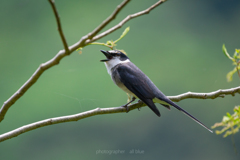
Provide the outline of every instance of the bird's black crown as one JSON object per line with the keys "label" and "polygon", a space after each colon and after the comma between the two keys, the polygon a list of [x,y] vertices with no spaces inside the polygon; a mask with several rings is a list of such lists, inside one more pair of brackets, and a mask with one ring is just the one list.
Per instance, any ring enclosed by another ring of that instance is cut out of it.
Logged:
{"label": "bird's black crown", "polygon": [[118,58],[122,61],[126,61],[124,60],[130,59],[126,56],[127,55],[118,50],[112,50],[108,51],[100,50],[106,57],[108,59],[104,60],[100,60],[103,62],[111,60],[113,57],[120,57]]}

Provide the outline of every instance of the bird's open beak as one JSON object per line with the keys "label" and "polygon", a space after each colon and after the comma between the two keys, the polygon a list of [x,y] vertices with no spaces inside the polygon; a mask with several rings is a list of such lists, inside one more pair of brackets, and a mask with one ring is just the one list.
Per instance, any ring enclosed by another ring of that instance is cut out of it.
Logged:
{"label": "bird's open beak", "polygon": [[103,62],[110,61],[108,60],[112,59],[111,53],[110,55],[108,51],[100,50],[106,57],[108,59],[101,60],[99,61]]}

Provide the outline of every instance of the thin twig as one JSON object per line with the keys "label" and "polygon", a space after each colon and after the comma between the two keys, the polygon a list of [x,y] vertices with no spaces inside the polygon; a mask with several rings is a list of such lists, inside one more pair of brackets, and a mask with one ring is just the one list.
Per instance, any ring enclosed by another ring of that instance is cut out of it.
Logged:
{"label": "thin twig", "polygon": [[62,29],[59,15],[55,6],[55,4],[54,0],[48,0],[51,5],[53,11],[56,19],[59,33],[64,46],[64,48],[67,54],[68,52],[69,54],[69,50],[68,47],[67,42],[63,33]]}
{"label": "thin twig", "polygon": [[177,102],[181,100],[189,98],[204,99],[214,99],[218,97],[220,97],[224,98],[226,94],[227,95],[231,95],[234,96],[236,92],[237,93],[240,93],[240,86],[237,87],[223,90],[221,89],[220,89],[216,91],[208,93],[201,93],[189,92],[176,96],[169,96],[169,98],[173,101]]}
{"label": "thin twig", "polygon": [[[0,142],[7,140],[29,131],[46,126],[61,123],[67,122],[76,121],[89,117],[97,115],[106,114],[120,113],[124,113],[126,112],[126,108],[122,107],[113,107],[111,108],[97,108],[92,110],[77,114],[66,116],[59,117],[47,119],[23,126],[9,132],[0,135]],[[174,96],[167,96],[173,101],[179,101],[187,98],[208,99],[213,99],[218,97],[222,97],[222,95],[230,95],[234,96],[235,92],[240,94],[240,85],[239,87],[228,89],[222,90],[218,90],[213,92],[207,93],[198,93],[188,92],[180,95]],[[132,110],[142,107],[146,105],[140,101],[136,103],[129,105],[129,109]]]}
{"label": "thin twig", "polygon": [[152,10],[158,6],[168,0],[160,0],[157,2],[156,3],[145,10],[139,12],[134,14],[129,15],[119,23],[113,27],[102,33],[94,37],[90,40],[90,39],[85,42],[86,43],[90,43],[99,39],[106,36],[107,35],[120,28],[127,22],[132,19],[142,15],[147,14]]}
{"label": "thin twig", "polygon": [[[89,43],[85,43],[86,40],[89,39],[89,36],[94,35],[101,31],[105,25],[111,22],[114,18],[109,19],[111,20],[104,20],[107,22],[104,22],[99,26],[95,30],[84,36],[76,43],[69,47],[69,48],[64,45],[67,45],[66,41],[62,35],[61,37],[65,50],[60,50],[53,58],[46,62],[41,64],[29,79],[12,95],[9,99],[4,102],[0,110],[0,122],[3,120],[9,108],[21,97],[22,97],[25,92],[37,81],[44,71],[58,64],[59,64],[60,60],[66,56],[71,54],[74,51],[79,48],[86,46]],[[54,4],[53,1],[49,0],[50,3],[54,12],[58,24],[59,32],[59,33],[63,35],[63,30],[62,32],[60,20],[56,9]],[[123,1],[125,2],[121,3],[112,15],[113,16],[115,17],[119,12],[126,4],[129,1]]]}
{"label": "thin twig", "polygon": [[105,20],[96,28],[90,33],[89,34],[89,39],[91,39],[97,34],[108,24],[113,20],[114,20],[119,12],[125,7],[128,2],[130,2],[130,0],[126,0],[124,1],[119,5],[117,7],[111,15]]}

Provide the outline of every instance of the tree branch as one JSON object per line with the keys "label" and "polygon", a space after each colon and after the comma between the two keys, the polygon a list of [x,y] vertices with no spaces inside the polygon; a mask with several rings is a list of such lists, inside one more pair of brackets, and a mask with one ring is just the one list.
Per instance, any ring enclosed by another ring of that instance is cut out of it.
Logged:
{"label": "tree branch", "polygon": [[115,19],[117,15],[121,10],[124,6],[126,6],[127,3],[131,1],[130,0],[126,0],[124,1],[119,5],[117,7],[113,13],[105,20],[96,28],[89,34],[89,39],[91,39],[97,34],[108,24],[113,20]]}
{"label": "tree branch", "polygon": [[223,90],[221,89],[220,89],[216,91],[208,93],[203,93],[189,92],[176,96],[169,96],[169,98],[173,101],[177,102],[181,100],[189,98],[202,99],[214,99],[218,97],[220,97],[224,98],[226,94],[227,95],[230,95],[235,96],[235,93],[239,93],[240,95],[240,86],[237,87]]}
{"label": "tree branch", "polygon": [[[69,47],[66,47],[67,43],[64,37],[59,17],[56,9],[54,4],[52,0],[49,0],[55,15],[57,21],[59,33],[60,33],[62,41],[64,45],[65,50],[61,50],[50,60],[46,62],[41,64],[29,79],[12,95],[9,99],[4,102],[0,111],[0,122],[3,120],[9,108],[21,97],[22,97],[25,92],[37,81],[44,71],[58,64],[65,56],[69,55],[78,48],[86,46],[87,44],[97,40],[98,39],[102,38],[116,30],[120,28],[121,26],[131,19],[127,17],[127,20],[123,20],[119,28],[115,26],[103,33],[98,36],[95,36],[98,33],[108,24],[113,20],[122,9],[130,0],[126,0],[119,5],[115,10],[110,17],[109,17],[101,24],[98,27],[88,34],[84,36],[76,43]],[[141,12],[135,13],[138,15],[134,17],[136,17],[147,13],[151,10],[153,9],[166,0],[160,0],[156,6],[156,4],[147,9],[148,11],[145,10]],[[94,35],[95,37],[96,38],[91,39]]]}
{"label": "tree branch", "polygon": [[90,43],[97,40],[102,38],[103,37],[104,37],[109,34],[120,28],[127,22],[132,19],[142,15],[147,14],[152,10],[164,2],[168,0],[159,0],[159,1],[145,10],[141,11],[140,12],[129,15],[119,23],[113,27],[102,33],[94,37],[92,37],[94,38],[90,40],[90,39],[86,41],[86,43]]}
{"label": "tree branch", "polygon": [[51,5],[53,11],[56,19],[59,33],[65,49],[66,54],[67,53],[69,53],[69,51],[67,43],[64,35],[62,29],[60,20],[57,10],[55,6],[54,0],[48,0]]}
{"label": "tree branch", "polygon": [[[0,135],[0,142],[4,141],[8,139],[12,138],[29,131],[46,126],[61,123],[67,122],[76,121],[89,117],[97,115],[107,114],[118,113],[122,113],[126,112],[126,108],[122,107],[113,107],[111,108],[97,108],[92,110],[77,114],[72,115],[53,118],[47,119],[23,126],[11,131]],[[206,99],[214,99],[218,97],[223,97],[226,95],[230,95],[234,96],[236,92],[240,94],[240,85],[239,87],[228,89],[222,90],[218,90],[213,92],[207,93],[197,93],[189,92],[175,96],[167,96],[173,101],[179,101],[187,98]],[[129,105],[129,110],[133,110],[147,105],[140,101],[136,103]]]}

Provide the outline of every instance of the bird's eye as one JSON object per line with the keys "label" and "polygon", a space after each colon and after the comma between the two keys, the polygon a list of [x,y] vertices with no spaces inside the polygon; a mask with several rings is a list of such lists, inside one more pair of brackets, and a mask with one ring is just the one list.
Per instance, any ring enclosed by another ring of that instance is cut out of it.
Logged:
{"label": "bird's eye", "polygon": [[111,55],[115,56],[119,56],[119,54],[118,53],[114,53]]}

